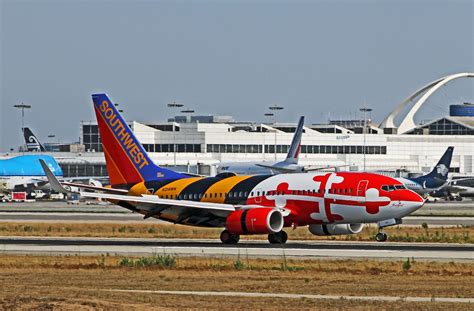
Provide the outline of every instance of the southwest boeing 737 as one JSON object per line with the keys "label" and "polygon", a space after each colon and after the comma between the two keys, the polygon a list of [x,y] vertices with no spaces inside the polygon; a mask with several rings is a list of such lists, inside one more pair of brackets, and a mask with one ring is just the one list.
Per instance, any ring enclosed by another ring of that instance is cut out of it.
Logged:
{"label": "southwest boeing 737", "polygon": [[[379,231],[375,239],[385,241],[387,236],[383,231],[384,227],[400,223],[402,218],[420,208],[424,203],[424,199],[393,178],[372,173],[358,172],[329,172],[242,176],[226,173],[211,177],[196,177],[159,167],[153,163],[142,146],[106,94],[96,94],[92,96],[111,185],[111,188],[79,185],[73,185],[98,192],[81,192],[82,196],[105,199],[132,211],[142,214],[146,218],[152,217],[177,224],[195,226],[224,228],[220,236],[222,243],[233,244],[238,242],[240,235],[268,234],[269,243],[286,243],[287,235],[283,229],[290,227],[308,226],[310,232],[316,235],[354,234],[361,232],[365,223],[378,223]],[[46,165],[42,163],[54,190],[66,192],[62,185],[71,185],[71,183],[60,183],[51,173]]]}

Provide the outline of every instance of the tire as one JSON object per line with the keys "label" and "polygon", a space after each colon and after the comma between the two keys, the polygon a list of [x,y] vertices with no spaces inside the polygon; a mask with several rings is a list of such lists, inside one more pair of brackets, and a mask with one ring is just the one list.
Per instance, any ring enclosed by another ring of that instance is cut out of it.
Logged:
{"label": "tire", "polygon": [[386,241],[388,237],[386,233],[380,232],[376,234],[375,238],[377,242],[384,242]]}
{"label": "tire", "polygon": [[288,238],[288,236],[286,232],[284,231],[279,231],[281,232],[269,234],[268,236],[268,240],[270,243],[271,244],[284,244],[287,242]]}
{"label": "tire", "polygon": [[240,239],[240,236],[238,235],[233,234],[227,230],[223,230],[220,235],[220,239],[223,244],[237,244]]}

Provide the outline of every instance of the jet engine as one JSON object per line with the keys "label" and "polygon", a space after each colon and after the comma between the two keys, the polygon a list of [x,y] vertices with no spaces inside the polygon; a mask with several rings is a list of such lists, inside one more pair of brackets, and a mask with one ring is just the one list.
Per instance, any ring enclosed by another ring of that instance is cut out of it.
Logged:
{"label": "jet engine", "polygon": [[97,180],[90,178],[89,180],[89,184],[90,186],[101,187],[103,186],[101,182]]}
{"label": "jet engine", "polygon": [[228,215],[225,226],[227,230],[235,234],[263,234],[276,233],[281,231],[284,224],[283,215],[279,210],[272,208],[253,208],[249,209],[244,209],[233,212]]}
{"label": "jet engine", "polygon": [[322,236],[335,235],[339,235],[356,234],[361,232],[364,226],[363,224],[329,224],[325,225],[317,224],[309,225],[309,230],[313,235]]}

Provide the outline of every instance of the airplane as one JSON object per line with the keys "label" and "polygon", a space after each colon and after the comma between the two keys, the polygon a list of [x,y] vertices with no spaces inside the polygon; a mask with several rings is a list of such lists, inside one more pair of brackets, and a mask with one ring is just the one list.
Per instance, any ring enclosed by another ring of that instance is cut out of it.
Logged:
{"label": "airplane", "polygon": [[414,178],[395,178],[404,184],[407,188],[412,190],[423,196],[425,196],[431,193],[439,190],[446,186],[448,182],[448,173],[450,168],[454,147],[449,146],[441,158],[431,172],[425,175]]}
{"label": "airplane", "polygon": [[462,201],[463,198],[470,198],[474,199],[474,176],[456,176],[447,181],[446,185],[439,190],[431,194],[431,196],[439,198],[439,197],[443,197],[447,199],[452,200]]}
{"label": "airplane", "polygon": [[[82,189],[91,190],[95,192],[81,192],[81,196],[107,200],[134,212],[142,214],[145,219],[152,217],[177,224],[206,227],[224,227],[219,237],[223,244],[237,244],[241,235],[268,234],[269,243],[286,243],[288,237],[283,228],[307,226],[312,234],[321,236],[361,233],[365,223],[377,223],[379,228],[375,240],[384,241],[388,238],[383,228],[401,223],[401,219],[423,206],[424,199],[394,178],[372,173],[360,172],[325,172],[266,175],[236,175],[232,173],[224,173],[211,177],[196,177],[166,169],[155,165],[109,98],[106,94],[93,94],[92,98],[111,184],[109,188],[74,184]],[[72,184],[58,181],[44,162],[40,161],[53,189],[59,192],[67,193],[63,186]],[[388,185],[390,189],[384,190]]]}
{"label": "airplane", "polygon": [[45,147],[41,144],[37,137],[35,136],[30,128],[26,127],[22,129],[23,131],[24,138],[26,143],[27,151],[30,152],[36,151],[39,152],[44,152],[46,151]]}
{"label": "airplane", "polygon": [[252,174],[252,175],[259,174],[272,174],[281,173],[304,172],[306,167],[298,165],[298,158],[300,150],[304,123],[304,116],[301,116],[297,126],[286,158],[284,161],[276,162],[267,161],[261,162],[238,162],[222,163],[218,165],[217,169],[218,173],[227,172],[231,172],[239,175]]}
{"label": "airplane", "polygon": [[0,181],[2,184],[2,191],[6,192],[15,191],[29,191],[34,188],[47,184],[46,176],[44,171],[38,160],[43,160],[56,177],[63,177],[63,173],[60,167],[54,158],[48,155],[23,155],[0,160]]}

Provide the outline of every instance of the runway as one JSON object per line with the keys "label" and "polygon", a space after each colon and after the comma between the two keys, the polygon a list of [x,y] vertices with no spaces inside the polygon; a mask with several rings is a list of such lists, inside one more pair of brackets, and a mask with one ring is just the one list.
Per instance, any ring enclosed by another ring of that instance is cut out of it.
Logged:
{"label": "runway", "polygon": [[230,257],[245,256],[263,258],[280,257],[284,256],[293,258],[312,259],[324,258],[361,259],[365,258],[378,259],[400,259],[413,258],[421,260],[458,261],[474,261],[474,244],[406,243],[349,242],[329,241],[292,241],[284,245],[273,245],[260,241],[245,241],[236,245],[224,245],[216,240],[161,239],[134,239],[86,238],[0,237],[0,253],[15,254],[46,254],[93,255],[104,254],[124,256],[131,255],[174,254],[180,256],[201,256],[205,257],[226,256]]}
{"label": "runway", "polygon": [[[152,223],[158,223],[162,221],[153,218],[143,219],[143,215],[135,213],[108,213],[86,212],[18,212],[10,211],[8,212],[0,212],[0,222],[31,222],[56,223],[60,222],[65,223],[92,222],[99,223],[141,223],[145,222]],[[431,226],[474,226],[474,217],[459,217],[437,216],[411,216],[403,218],[403,225],[416,226],[421,226],[424,222]]]}

